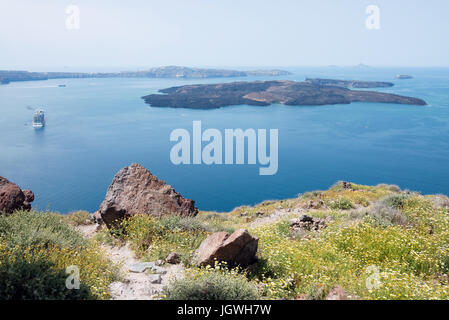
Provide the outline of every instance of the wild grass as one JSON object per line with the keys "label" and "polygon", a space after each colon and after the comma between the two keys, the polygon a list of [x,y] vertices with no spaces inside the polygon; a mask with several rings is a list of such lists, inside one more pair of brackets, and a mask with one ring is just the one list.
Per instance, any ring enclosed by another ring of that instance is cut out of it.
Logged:
{"label": "wild grass", "polygon": [[[285,233],[285,222],[279,222],[274,225],[265,225],[249,231],[259,237],[259,255],[266,262],[258,274],[267,274],[276,279],[294,278],[294,290],[290,290],[291,297],[313,293],[317,286],[325,290],[320,294],[325,295],[331,287],[337,284],[344,287],[354,297],[365,299],[447,299],[449,295],[449,284],[447,280],[448,269],[449,239],[449,216],[445,210],[433,207],[430,201],[416,195],[406,199],[402,204],[401,210],[386,206],[383,200],[372,208],[363,208],[368,214],[354,217],[341,211],[328,212],[335,218],[326,229],[320,231],[319,236],[297,240],[287,237]],[[374,274],[369,270],[378,270],[379,288],[370,288],[366,284]],[[327,211],[321,211],[318,215],[324,215]]]}
{"label": "wild grass", "polygon": [[184,264],[189,264],[194,251],[209,234],[200,221],[195,218],[190,217],[168,216],[159,218],[141,215],[136,215],[122,222],[118,228],[110,230],[105,229],[97,236],[97,240],[115,245],[127,242],[129,242],[137,257],[147,261],[155,261],[160,259],[164,259],[172,252],[177,252]]}
{"label": "wild grass", "polygon": [[[202,212],[195,218],[168,217],[161,219],[138,216],[127,221],[123,228],[123,236],[130,242],[140,257],[150,260],[164,258],[172,251],[178,252],[188,267],[187,280],[178,282],[166,290],[167,298],[182,297],[186,299],[199,298],[202,292],[208,297],[223,294],[211,283],[228,283],[233,276],[240,277],[256,288],[258,297],[265,299],[293,299],[300,296],[310,299],[324,299],[333,286],[339,285],[347,291],[351,299],[449,299],[449,209],[442,205],[438,205],[430,198],[414,193],[401,191],[397,186],[386,185],[370,186],[351,184],[351,190],[336,185],[328,190],[306,193],[294,199],[264,202],[253,207],[244,206],[227,213]],[[259,237],[258,263],[245,270],[228,270],[213,268],[207,270],[190,264],[190,258],[203,239],[212,232],[224,230],[231,232],[238,228],[248,228],[250,233]],[[309,210],[307,214],[317,218],[326,218],[327,228],[298,236],[292,234],[289,219],[296,214],[295,208],[305,208],[309,201],[322,201],[326,204],[320,209]],[[252,222],[280,210],[293,209],[291,214],[278,221],[253,226]]]}
{"label": "wild grass", "polygon": [[[116,229],[99,231],[95,241],[86,241],[74,228],[89,221],[87,212],[78,212],[65,217],[51,213],[17,212],[9,216],[0,216],[0,297],[24,299],[105,299],[109,297],[107,287],[117,276],[117,270],[101,253],[99,241],[117,245],[129,242],[137,257],[147,261],[163,260],[170,252],[177,252],[186,267],[186,278],[172,283],[164,292],[166,299],[293,299],[301,296],[310,299],[324,299],[333,286],[341,285],[352,299],[449,299],[449,208],[446,196],[426,196],[401,190],[395,185],[366,186],[354,184],[348,190],[337,184],[328,190],[305,193],[293,199],[266,201],[254,206],[244,206],[227,213],[202,212],[196,217],[167,216],[159,218],[147,216],[135,216],[125,221]],[[200,268],[191,263],[192,255],[206,237],[217,230],[230,232],[243,227],[259,238],[258,263],[245,269],[231,269],[219,264],[212,268]],[[293,233],[288,219],[305,213],[316,218],[326,218],[326,228],[297,236]],[[65,291],[60,284],[68,265],[76,265],[80,268],[82,289],[76,293]],[[290,212],[278,221],[259,224],[252,223],[281,209]],[[307,209],[309,201],[325,203],[320,209]]]}

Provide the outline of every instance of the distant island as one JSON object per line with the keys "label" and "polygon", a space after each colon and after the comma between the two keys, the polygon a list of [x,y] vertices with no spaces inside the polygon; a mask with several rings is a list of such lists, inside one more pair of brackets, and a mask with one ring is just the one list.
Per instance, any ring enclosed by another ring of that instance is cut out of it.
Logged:
{"label": "distant island", "polygon": [[353,80],[338,80],[330,79],[310,78],[306,78],[306,82],[316,85],[325,86],[336,86],[348,88],[372,88],[391,87],[395,85],[390,82],[365,81]]}
{"label": "distant island", "polygon": [[174,87],[158,90],[163,94],[153,94],[142,97],[146,103],[154,107],[190,108],[195,109],[211,109],[234,105],[240,105],[267,106],[274,103],[294,106],[348,104],[354,102],[369,102],[416,105],[427,105],[424,100],[416,98],[372,91],[352,90],[347,87],[351,86],[355,87],[360,86],[365,88],[370,86],[377,87],[382,85],[378,82],[366,82],[318,79],[309,79],[304,82],[289,81],[285,80],[270,81],[237,82],[227,83],[190,85]]}
{"label": "distant island", "polygon": [[291,73],[287,71],[275,69],[271,70],[261,70],[243,71],[220,69],[193,68],[178,66],[168,66],[164,67],[153,68],[142,71],[127,71],[112,73],[85,73],[63,72],[37,72],[0,70],[0,84],[7,84],[16,81],[29,81],[55,79],[72,78],[109,78],[120,77],[127,78],[131,77],[136,78],[183,78],[190,79],[213,78],[241,77],[254,76],[277,76],[290,75]]}
{"label": "distant island", "polygon": [[364,68],[362,69],[370,68],[370,66],[363,63],[359,63],[359,64],[353,67],[358,68]]}

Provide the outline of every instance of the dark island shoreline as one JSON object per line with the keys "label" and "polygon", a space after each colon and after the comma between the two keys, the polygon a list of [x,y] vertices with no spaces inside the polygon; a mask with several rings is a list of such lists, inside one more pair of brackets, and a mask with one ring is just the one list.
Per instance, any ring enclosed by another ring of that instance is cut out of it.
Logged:
{"label": "dark island shoreline", "polygon": [[282,80],[222,83],[214,84],[201,84],[172,87],[159,90],[160,94],[152,94],[142,97],[146,103],[154,107],[186,108],[193,109],[213,109],[235,105],[268,106],[272,104],[280,104],[292,106],[311,106],[345,104],[356,102],[386,103],[424,106],[428,104],[422,99],[375,91],[353,90],[349,88],[374,88],[391,87],[394,83],[350,80],[316,79],[307,79],[303,82]]}

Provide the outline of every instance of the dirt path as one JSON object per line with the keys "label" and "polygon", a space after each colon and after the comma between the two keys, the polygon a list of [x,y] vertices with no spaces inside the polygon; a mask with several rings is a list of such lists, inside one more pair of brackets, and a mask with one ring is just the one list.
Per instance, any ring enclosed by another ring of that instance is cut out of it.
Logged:
{"label": "dirt path", "polygon": [[[114,247],[107,245],[102,245],[101,248],[112,262],[120,266],[120,272],[123,280],[114,282],[109,286],[110,292],[113,300],[149,300],[160,299],[160,295],[164,286],[168,284],[173,278],[179,278],[184,276],[184,266],[181,264],[165,264],[159,265],[155,262],[143,262],[135,258],[133,253],[128,244],[120,247]],[[95,236],[97,225],[89,225],[87,226],[81,226],[77,228],[87,239]]]}
{"label": "dirt path", "polygon": [[128,244],[119,248],[107,246],[102,246],[107,253],[111,260],[121,266],[121,272],[124,278],[122,282],[117,281],[110,285],[111,295],[114,300],[147,300],[158,299],[163,287],[168,284],[171,279],[175,278],[182,277],[184,272],[184,268],[182,264],[171,265],[167,264],[158,267],[155,262],[144,272],[132,272],[131,270],[138,268],[144,269],[150,263],[143,263],[135,258]]}
{"label": "dirt path", "polygon": [[249,227],[252,228],[258,227],[267,224],[271,224],[286,217],[296,217],[300,215],[304,214],[308,211],[304,209],[285,210],[287,209],[280,209],[278,210],[277,210],[273,213],[271,215],[259,218],[252,222]]}

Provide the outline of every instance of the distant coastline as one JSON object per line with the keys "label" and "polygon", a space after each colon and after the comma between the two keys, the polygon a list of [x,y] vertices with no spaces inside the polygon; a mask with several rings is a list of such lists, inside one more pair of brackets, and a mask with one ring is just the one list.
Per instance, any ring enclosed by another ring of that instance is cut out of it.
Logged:
{"label": "distant coastline", "polygon": [[30,81],[56,79],[75,78],[128,78],[170,78],[193,79],[216,78],[242,77],[253,76],[279,76],[288,75],[292,74],[288,71],[276,69],[243,71],[223,69],[192,68],[179,66],[167,66],[163,67],[153,68],[142,71],[126,71],[111,73],[88,73],[66,72],[34,72],[22,71],[0,70],[0,84],[6,84],[18,81]]}

